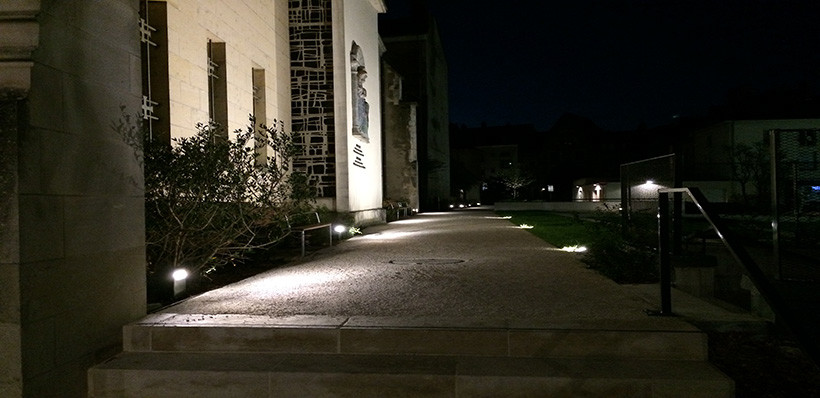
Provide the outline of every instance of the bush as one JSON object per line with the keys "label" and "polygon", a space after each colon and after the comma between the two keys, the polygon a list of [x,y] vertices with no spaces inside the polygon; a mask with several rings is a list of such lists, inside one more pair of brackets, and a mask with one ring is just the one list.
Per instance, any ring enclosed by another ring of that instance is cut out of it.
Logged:
{"label": "bush", "polygon": [[236,131],[230,140],[216,124],[197,124],[197,134],[190,137],[173,139],[171,144],[153,141],[126,118],[114,126],[135,149],[144,166],[147,268],[149,279],[155,274],[165,275],[172,269],[183,267],[194,273],[207,273],[223,265],[237,262],[250,250],[271,246],[287,235],[283,220],[286,214],[308,209],[314,197],[305,176],[291,171],[289,167],[295,148],[292,137],[278,122],[272,127],[257,127],[252,117],[246,129]]}
{"label": "bush", "polygon": [[589,246],[584,261],[590,267],[618,283],[624,284],[647,283],[656,283],[659,279],[657,248],[657,226],[653,224],[654,218],[644,217],[635,217],[630,224],[624,229],[620,215],[599,213],[596,217],[596,222],[588,224],[592,231],[593,240]]}

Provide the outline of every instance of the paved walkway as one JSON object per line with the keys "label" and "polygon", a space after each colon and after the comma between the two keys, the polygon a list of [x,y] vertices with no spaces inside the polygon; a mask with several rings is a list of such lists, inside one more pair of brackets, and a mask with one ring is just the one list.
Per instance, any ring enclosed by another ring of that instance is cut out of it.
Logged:
{"label": "paved walkway", "polygon": [[355,317],[379,317],[423,319],[446,326],[452,322],[459,324],[466,320],[505,322],[565,323],[569,321],[604,323],[645,319],[646,302],[635,294],[587,268],[579,259],[579,254],[560,251],[488,210],[471,210],[444,213],[426,213],[388,224],[366,228],[365,234],[319,250],[298,262],[192,298],[163,310],[167,313],[190,314],[238,314],[274,316],[313,315]]}
{"label": "paved walkway", "polygon": [[672,317],[648,317],[643,312],[647,304],[640,296],[587,269],[576,254],[558,250],[486,209],[447,213],[422,214],[409,219],[366,229],[366,234],[320,250],[301,261],[192,298],[126,327],[124,352],[94,369],[89,383],[94,396],[154,395],[205,396],[381,396],[650,396],[731,397],[734,383],[707,363],[706,337],[691,325]]}

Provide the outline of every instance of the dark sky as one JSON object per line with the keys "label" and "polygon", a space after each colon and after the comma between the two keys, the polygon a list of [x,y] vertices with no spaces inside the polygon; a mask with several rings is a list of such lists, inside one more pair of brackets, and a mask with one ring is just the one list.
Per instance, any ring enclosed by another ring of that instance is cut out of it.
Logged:
{"label": "dark sky", "polygon": [[[693,116],[705,114],[710,107],[724,103],[729,90],[743,88],[761,92],[771,89],[807,87],[815,94],[820,88],[820,0],[427,0],[427,6],[438,22],[449,66],[451,122],[470,126],[530,123],[543,130],[548,129],[562,113],[570,112],[587,117],[603,128],[613,130],[630,130],[643,123],[651,127],[671,122],[676,115]],[[400,15],[409,11],[408,0],[387,0],[388,17]]]}

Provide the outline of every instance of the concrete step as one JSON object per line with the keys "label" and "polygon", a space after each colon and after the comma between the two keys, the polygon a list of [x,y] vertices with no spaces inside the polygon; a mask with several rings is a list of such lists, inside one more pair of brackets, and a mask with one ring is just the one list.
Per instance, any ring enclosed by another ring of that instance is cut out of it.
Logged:
{"label": "concrete step", "polygon": [[125,352],[89,370],[89,397],[319,397],[500,397],[505,396],[528,397],[733,397],[733,382],[706,362],[698,361],[615,359],[475,357],[447,356],[317,354]]}
{"label": "concrete step", "polygon": [[628,358],[650,360],[683,360],[702,361],[707,359],[707,340],[705,335],[690,325],[672,318],[651,318],[628,321],[517,322],[505,321],[418,319],[373,318],[365,317],[340,318],[313,316],[278,318],[263,316],[231,315],[156,314],[124,328],[124,351],[129,352],[233,352],[324,354],[384,354],[552,358]]}

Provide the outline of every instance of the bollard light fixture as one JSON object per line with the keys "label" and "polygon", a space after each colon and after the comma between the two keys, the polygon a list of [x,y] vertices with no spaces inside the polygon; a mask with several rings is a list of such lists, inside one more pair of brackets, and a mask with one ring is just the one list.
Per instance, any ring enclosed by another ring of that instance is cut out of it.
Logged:
{"label": "bollard light fixture", "polygon": [[173,271],[172,276],[173,280],[176,281],[186,280],[189,275],[188,271],[185,269],[177,269]]}
{"label": "bollard light fixture", "polygon": [[179,298],[186,289],[186,280],[189,275],[188,270],[180,268],[173,271],[172,275],[173,281],[173,292],[174,298]]}
{"label": "bollard light fixture", "polygon": [[333,228],[334,230],[337,234],[337,240],[341,241],[341,237],[342,233],[343,233],[349,229],[345,226],[341,224],[338,224]]}

